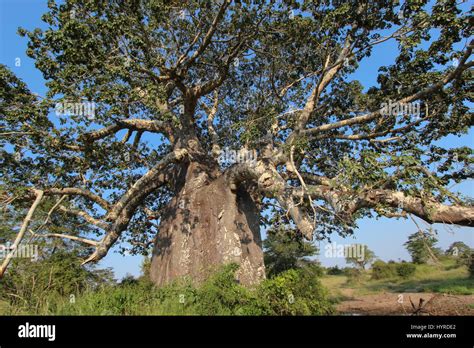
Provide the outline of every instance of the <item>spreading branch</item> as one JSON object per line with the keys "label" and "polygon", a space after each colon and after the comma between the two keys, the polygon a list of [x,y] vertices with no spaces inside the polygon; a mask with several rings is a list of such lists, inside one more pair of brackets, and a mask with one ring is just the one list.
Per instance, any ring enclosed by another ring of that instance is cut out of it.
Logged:
{"label": "spreading branch", "polygon": [[18,247],[23,239],[24,235],[27,230],[35,211],[43,198],[44,192],[40,190],[34,190],[36,197],[27,214],[25,218],[13,244],[11,247],[12,251],[9,252],[6,256],[0,267],[0,278],[3,277],[9,264],[11,260],[14,256],[15,251]]}

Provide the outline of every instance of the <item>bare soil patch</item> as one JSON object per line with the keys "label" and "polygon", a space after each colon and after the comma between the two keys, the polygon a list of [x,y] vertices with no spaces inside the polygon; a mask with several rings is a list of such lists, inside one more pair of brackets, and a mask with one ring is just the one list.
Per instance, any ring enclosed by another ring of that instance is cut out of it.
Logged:
{"label": "bare soil patch", "polygon": [[357,315],[474,315],[474,295],[454,295],[431,293],[384,293],[355,296],[346,292],[347,299],[344,300],[337,305],[338,314]]}

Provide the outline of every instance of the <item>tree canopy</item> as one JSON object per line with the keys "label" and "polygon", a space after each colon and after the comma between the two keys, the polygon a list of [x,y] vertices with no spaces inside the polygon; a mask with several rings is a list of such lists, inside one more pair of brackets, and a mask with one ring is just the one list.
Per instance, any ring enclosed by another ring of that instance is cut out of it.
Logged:
{"label": "tree canopy", "polygon": [[435,247],[438,240],[436,236],[436,232],[432,230],[425,231],[419,230],[409,236],[408,240],[405,244],[407,250],[411,256],[414,263],[419,264],[427,263],[429,261],[433,263],[438,262],[438,257],[440,254],[440,249]]}

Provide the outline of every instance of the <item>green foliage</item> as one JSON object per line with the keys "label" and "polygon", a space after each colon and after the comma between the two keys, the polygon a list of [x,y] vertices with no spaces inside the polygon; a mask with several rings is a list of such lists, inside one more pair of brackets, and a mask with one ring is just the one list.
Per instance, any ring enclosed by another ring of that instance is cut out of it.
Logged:
{"label": "green foliage", "polygon": [[363,270],[360,268],[348,268],[346,269],[345,269],[344,273],[347,277],[347,283],[350,284],[359,283],[362,281],[363,277]]}
{"label": "green foliage", "polygon": [[128,285],[116,286],[110,285],[99,289],[95,291],[89,291],[77,297],[74,303],[64,301],[60,298],[56,298],[57,307],[53,306],[50,307],[51,314],[68,315],[128,315],[149,314],[144,307],[144,303],[152,304],[157,302],[157,294],[153,292],[153,288],[149,284],[137,283]]}
{"label": "green foliage", "polygon": [[94,291],[107,284],[111,284],[113,280],[112,273],[109,269],[101,270],[96,270],[90,267],[81,267],[79,256],[75,253],[58,250],[51,255],[35,261],[28,259],[14,259],[7,273],[0,281],[0,300],[7,302],[13,313],[27,311],[33,314],[37,314],[48,307],[48,303],[56,298],[64,298],[68,301],[88,291]]}
{"label": "green foliage", "polygon": [[[48,314],[75,315],[322,315],[334,313],[326,291],[319,282],[319,272],[310,269],[290,270],[282,273],[271,279],[264,280],[258,287],[251,289],[242,286],[236,280],[235,273],[239,267],[235,264],[230,264],[225,266],[200,285],[196,286],[187,280],[183,279],[161,288],[156,288],[149,282],[142,279],[136,282],[131,282],[114,285],[109,284],[92,290],[86,291],[77,296],[74,303],[69,302],[69,298],[60,295],[50,296],[50,300],[46,305],[39,308],[35,313]],[[22,313],[31,313],[31,308],[25,307]]]}
{"label": "green foliage", "polygon": [[235,277],[235,273],[239,266],[235,264],[231,264],[226,266],[220,271],[213,275],[199,287],[196,293],[196,310],[199,314],[206,315],[233,315],[238,314],[244,315],[248,314],[253,315],[263,314],[267,311],[263,306],[263,302],[259,301],[258,297],[248,289],[238,284]]}
{"label": "green foliage", "polygon": [[[355,244],[350,246],[346,249],[346,262],[350,264],[354,264],[361,269],[365,269],[366,265],[370,264],[376,257],[375,253],[369,249],[367,245],[359,245]],[[357,251],[360,251],[360,247],[363,248],[361,256]]]}
{"label": "green foliage", "polygon": [[305,241],[296,231],[280,227],[282,228],[269,230],[267,237],[263,242],[264,252],[264,260],[268,277],[271,277],[287,270],[305,267],[311,265],[311,261],[307,258],[315,255],[318,253],[318,249],[311,243]]}
{"label": "green foliage", "polygon": [[[20,29],[19,34],[28,38],[27,54],[46,79],[48,90],[45,98],[38,98],[5,65],[0,65],[1,191],[7,198],[22,197],[9,202],[6,225],[0,226],[0,238],[11,238],[12,228],[19,219],[13,212],[25,211],[27,187],[85,187],[100,196],[110,196],[115,202],[136,183],[140,173],[147,171],[162,159],[172,145],[187,143],[184,134],[200,141],[203,152],[197,157],[207,162],[205,153],[211,146],[203,105],[211,106],[214,92],[219,99],[218,117],[214,119],[220,146],[242,147],[269,134],[271,138],[261,141],[260,150],[271,145],[285,153],[294,144],[296,161],[311,173],[329,178],[330,189],[349,197],[365,197],[378,188],[399,191],[419,199],[435,197],[438,202],[470,203],[448,192],[447,187],[470,176],[467,169],[472,160],[472,150],[466,147],[445,149],[431,144],[448,135],[463,135],[473,123],[470,111],[472,68],[452,74],[451,59],[463,57],[466,39],[471,36],[470,13],[463,12],[456,1],[406,1],[400,10],[397,1],[376,1],[367,6],[355,0],[327,6],[324,1],[234,1],[225,9],[219,2],[190,1],[185,5],[160,1],[108,2],[81,0],[49,1],[43,27],[30,30]],[[310,270],[308,257],[315,254],[315,247],[295,238],[295,234],[285,232],[267,239],[265,259],[271,281],[278,279],[290,287],[294,278]],[[317,233],[350,233],[357,218],[370,214],[372,208],[381,215],[394,215],[400,208],[379,203],[346,215],[345,196],[339,203],[320,195],[321,201]],[[137,245],[145,245],[157,228],[152,228],[143,208],[159,211],[169,202],[175,187],[161,187],[135,201],[140,205],[130,206],[133,217],[120,237]],[[399,51],[391,65],[379,67],[376,85],[368,89],[350,77],[363,59],[371,55],[373,44],[389,31],[402,25],[407,29],[396,34]],[[438,86],[447,76],[455,77],[448,85],[420,94],[422,108],[419,122],[413,125],[411,115],[393,115],[389,118],[377,117],[339,127],[337,123],[378,110],[383,102],[406,98],[431,86]],[[165,125],[164,130],[150,130],[161,143],[141,141],[138,134],[133,135],[133,144],[110,134],[99,141],[87,142],[83,135],[93,129],[122,127],[124,118],[143,120]],[[207,284],[210,293],[225,293],[212,311],[237,311],[236,296],[247,296],[228,281],[230,272]],[[57,102],[93,101],[98,107],[93,121],[85,115],[59,116],[54,123],[47,116]],[[425,263],[436,254],[435,238],[424,233],[411,235],[407,247],[415,263]],[[54,213],[49,228],[71,230],[84,236],[88,231],[81,219]],[[302,126],[305,130],[296,129],[294,113],[282,115],[290,106],[302,110],[316,85],[324,88],[311,98],[316,103]],[[188,312],[188,302],[183,306],[166,296],[166,291],[184,291],[193,300],[199,291],[188,285],[176,285],[160,292],[166,306]],[[95,204],[84,197],[68,197],[63,203],[94,216],[101,215]],[[122,293],[142,283],[129,279],[114,290],[112,307],[121,313],[120,303],[130,301]],[[338,58],[346,42],[351,49],[350,59],[341,65]],[[314,135],[302,134],[328,124],[334,125]],[[419,170],[436,164],[436,174]],[[311,208],[302,200],[301,208],[311,215]],[[134,153],[130,161],[123,161],[123,153]],[[344,141],[347,136],[362,137],[356,141]],[[71,284],[76,281],[66,274],[64,281]],[[291,177],[287,185],[300,187]],[[206,31],[212,34],[208,43],[204,39]],[[348,260],[362,269],[366,264]],[[369,199],[356,205],[373,205]],[[186,116],[178,110],[186,105]],[[277,283],[269,288],[279,292]],[[371,140],[372,133],[383,135]],[[289,16],[289,10],[295,10],[296,16]],[[51,288],[48,282],[40,288]],[[67,285],[64,292],[75,286]]]}
{"label": "green foliage", "polygon": [[400,276],[402,278],[409,278],[414,275],[414,274],[416,270],[416,265],[411,263],[410,263],[403,262],[396,265],[396,271],[399,277]]}
{"label": "green foliage", "polygon": [[435,246],[438,241],[433,230],[429,229],[431,230],[425,231],[421,231],[421,230],[410,235],[407,242],[404,244],[407,250],[411,256],[413,263],[419,264],[423,264],[431,261],[433,262],[437,260],[436,257],[440,255],[440,252]]}
{"label": "green foliage", "polygon": [[465,266],[469,267],[472,259],[474,251],[466,244],[460,241],[452,243],[444,254],[456,260],[456,266]]}
{"label": "green foliage", "polygon": [[404,262],[398,263],[392,261],[387,263],[380,260],[376,260],[372,265],[372,271],[371,278],[375,280],[395,278],[398,277],[405,279],[412,277],[415,273],[416,269],[416,265],[411,263]]}
{"label": "green foliage", "polygon": [[397,275],[396,264],[394,263],[385,263],[384,261],[378,260],[372,264],[372,279],[385,279],[394,277]]}
{"label": "green foliage", "polygon": [[326,274],[329,275],[343,275],[344,273],[344,269],[339,268],[337,265],[333,267],[328,267],[326,271]]}
{"label": "green foliage", "polygon": [[455,257],[460,255],[469,253],[472,251],[470,247],[468,245],[461,241],[457,241],[455,242],[454,242],[446,249],[445,254],[451,256],[455,256]]}
{"label": "green foliage", "polygon": [[151,261],[151,257],[145,256],[142,262],[141,267],[141,279],[147,280],[150,281],[150,277]]}
{"label": "green foliage", "polygon": [[265,302],[269,311],[265,314],[276,315],[322,315],[332,313],[332,309],[327,297],[327,292],[322,286],[318,278],[320,276],[315,272],[302,269],[298,270],[289,270],[263,282],[257,291],[259,298]]}
{"label": "green foliage", "polygon": [[134,276],[130,274],[126,274],[124,278],[122,278],[122,279],[119,284],[121,285],[119,286],[126,286],[136,284],[138,283],[138,281]]}
{"label": "green foliage", "polygon": [[445,294],[458,295],[474,295],[474,289],[472,285],[458,285],[454,284],[439,285],[423,288],[423,291],[428,292],[432,292]]}

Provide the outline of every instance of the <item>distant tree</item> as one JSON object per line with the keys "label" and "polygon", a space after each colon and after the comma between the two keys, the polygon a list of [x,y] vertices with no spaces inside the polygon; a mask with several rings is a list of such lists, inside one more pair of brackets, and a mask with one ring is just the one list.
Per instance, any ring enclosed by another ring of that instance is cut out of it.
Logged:
{"label": "distant tree", "polygon": [[346,251],[346,263],[355,265],[358,269],[364,270],[366,266],[374,261],[376,257],[375,253],[369,249],[366,245],[361,245],[353,244],[345,250],[352,250],[353,252]]}
{"label": "distant tree", "polygon": [[296,234],[290,229],[286,229],[283,227],[280,228],[268,231],[267,239],[263,241],[264,253],[264,260],[268,276],[270,277],[290,269],[297,269],[312,265],[312,261],[307,257],[317,255],[319,249],[311,243],[306,241],[300,236]]}
{"label": "distant tree", "polygon": [[150,281],[150,272],[151,262],[151,258],[147,256],[145,256],[142,262],[140,267],[141,271],[141,275],[139,279],[144,280]]}
{"label": "distant tree", "polygon": [[424,231],[420,230],[410,235],[407,242],[404,244],[407,250],[411,256],[413,263],[420,264],[431,262],[438,262],[438,257],[440,253],[439,249],[435,247],[435,246],[438,241],[433,230],[429,229],[430,230]]}
{"label": "distant tree", "polygon": [[447,255],[454,258],[456,260],[456,264],[460,266],[465,266],[464,265],[469,267],[471,260],[473,256],[473,249],[468,246],[468,245],[461,241],[457,241],[453,243],[452,243],[445,253]]}
{"label": "distant tree", "polygon": [[132,274],[128,273],[121,279],[120,284],[122,286],[133,285],[138,284],[138,279],[135,278]]}
{"label": "distant tree", "polygon": [[340,275],[344,274],[344,269],[339,268],[337,265],[336,266],[330,267],[327,268],[326,273],[328,275]]}
{"label": "distant tree", "polygon": [[462,254],[471,253],[472,251],[470,247],[468,245],[461,241],[456,241],[451,244],[446,250],[445,254],[451,256],[458,256]]}

